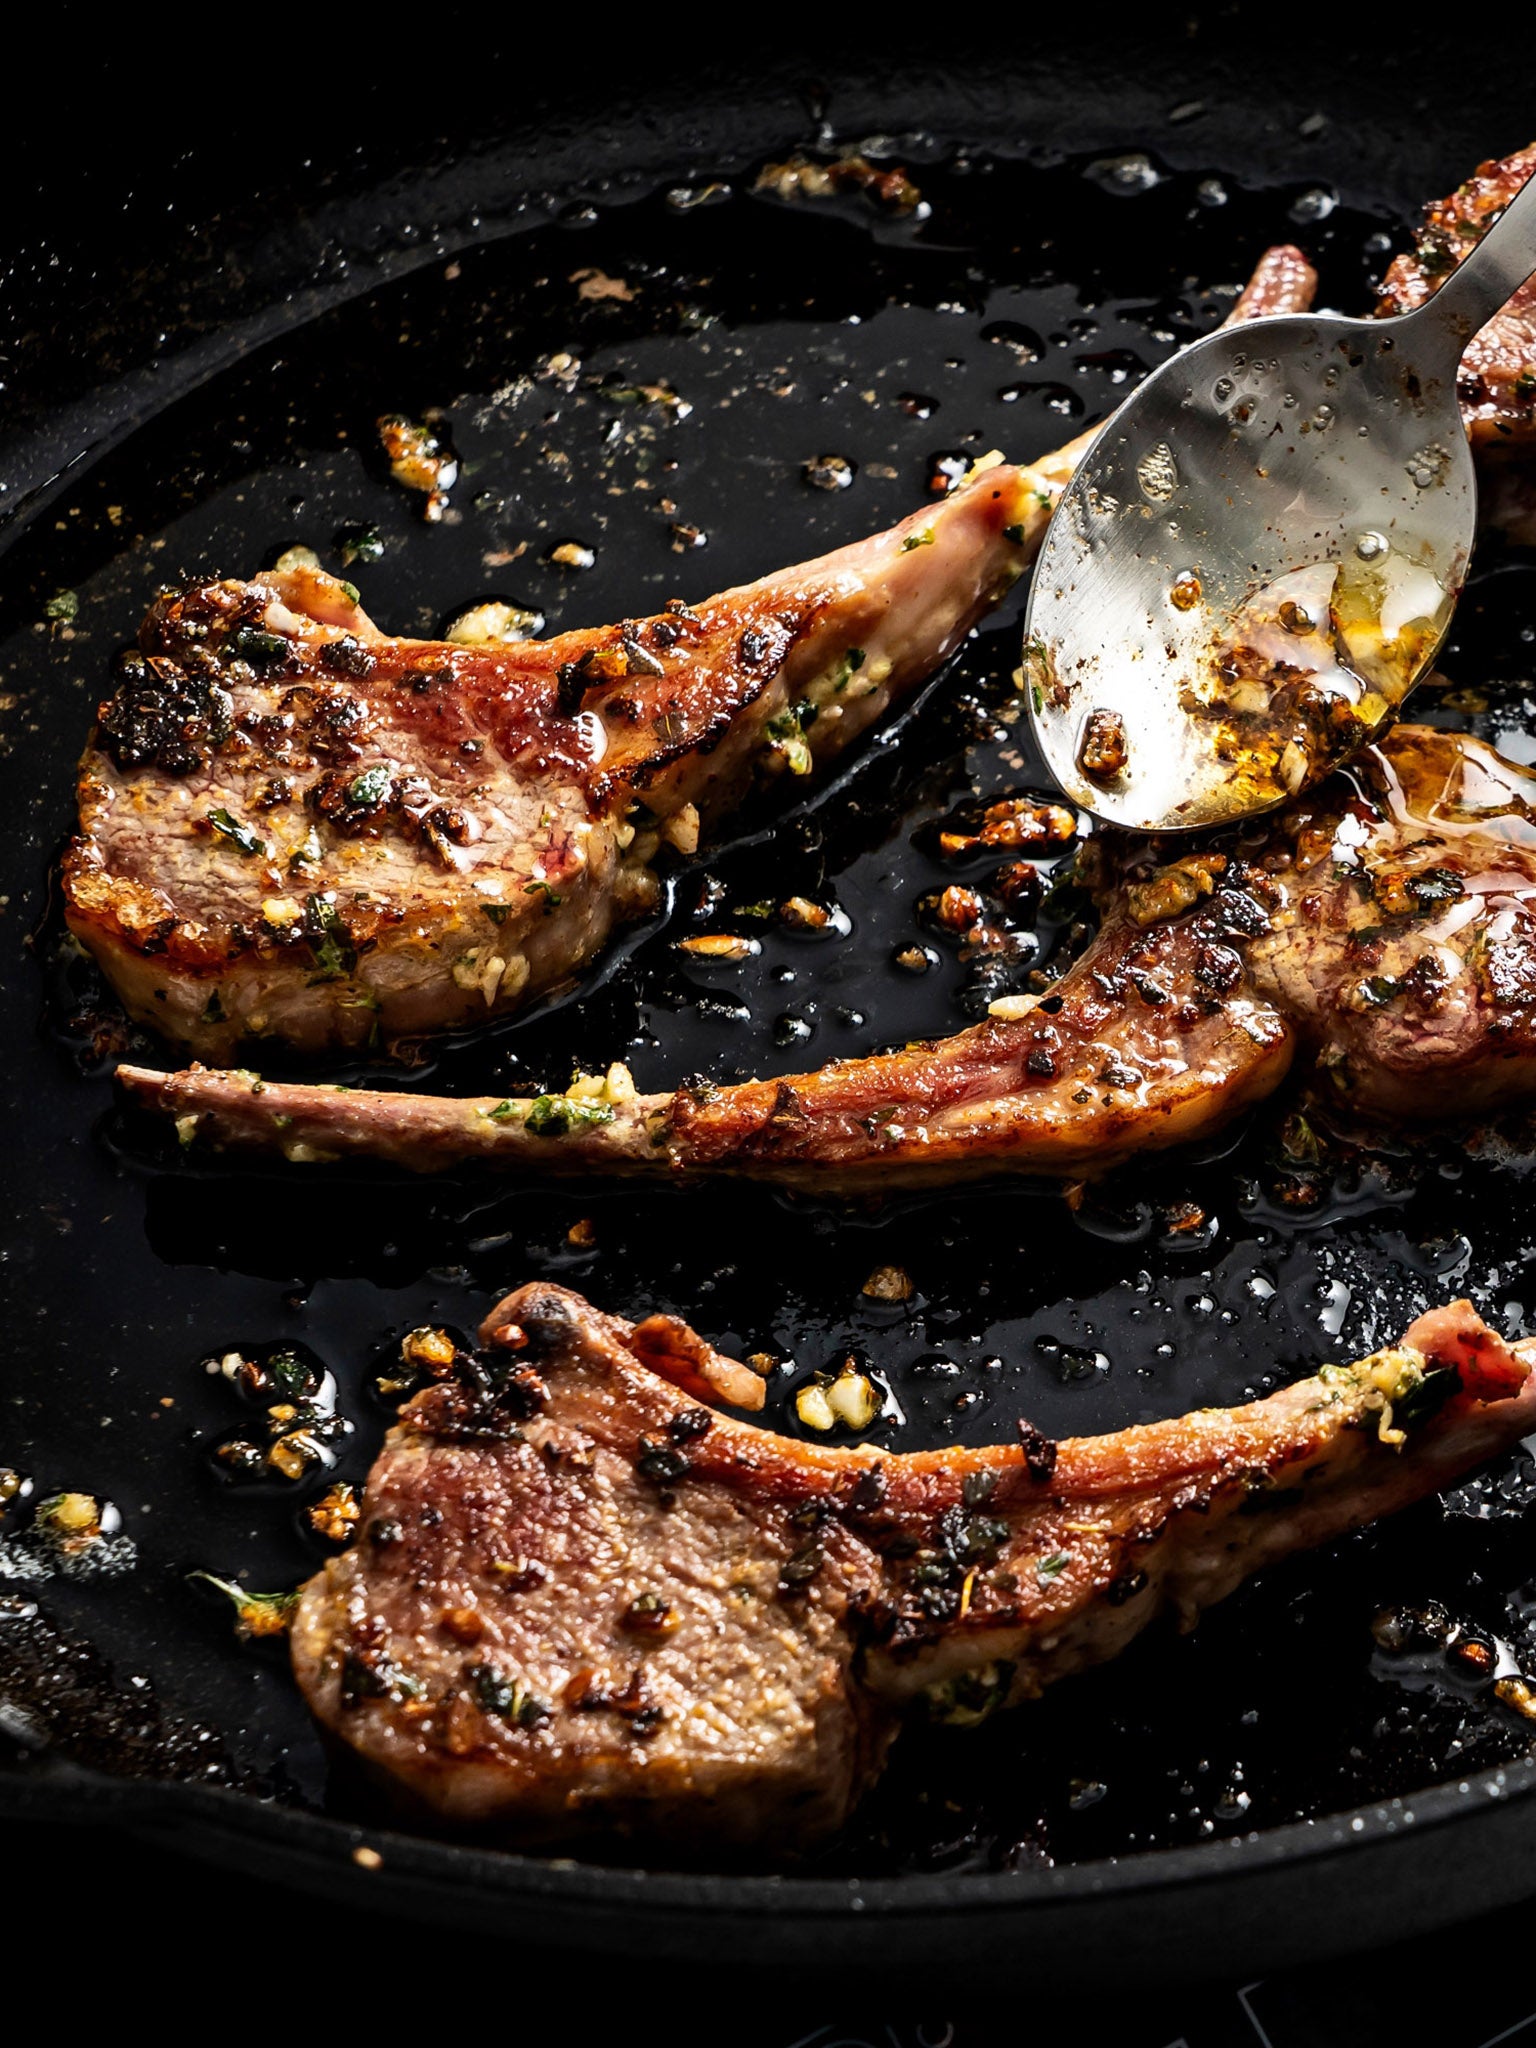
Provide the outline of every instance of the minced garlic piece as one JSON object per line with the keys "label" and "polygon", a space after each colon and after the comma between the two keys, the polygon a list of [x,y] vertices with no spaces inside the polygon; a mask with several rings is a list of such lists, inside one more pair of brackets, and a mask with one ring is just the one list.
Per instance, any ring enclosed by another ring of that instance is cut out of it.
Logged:
{"label": "minced garlic piece", "polygon": [[849,1363],[831,1382],[816,1380],[801,1388],[795,1396],[796,1412],[803,1424],[820,1432],[830,1431],[840,1424],[851,1431],[865,1430],[879,1417],[883,1404],[881,1391],[871,1378]]}
{"label": "minced garlic piece", "polygon": [[696,806],[691,803],[684,805],[676,814],[660,823],[660,834],[682,854],[691,855],[697,851],[700,837],[700,816]]}
{"label": "minced garlic piece", "polygon": [[401,1356],[404,1361],[420,1366],[445,1370],[453,1364],[456,1354],[456,1346],[447,1331],[433,1326],[422,1326],[408,1333],[401,1343]]}
{"label": "minced garlic piece", "polygon": [[635,1099],[637,1092],[630,1070],[621,1063],[614,1063],[602,1074],[577,1074],[564,1092],[567,1100],[616,1104]]}
{"label": "minced garlic piece", "polygon": [[544,620],[540,613],[496,600],[491,600],[474,607],[455,618],[444,636],[451,643],[470,646],[493,647],[521,643],[537,637],[543,628]]}
{"label": "minced garlic piece", "polygon": [[730,934],[705,934],[678,941],[679,948],[699,958],[728,961],[736,963],[755,956],[761,952],[760,941],[750,937]]}
{"label": "minced garlic piece", "polygon": [[878,1417],[883,1406],[880,1391],[867,1375],[854,1369],[845,1369],[827,1390],[827,1403],[837,1419],[853,1432],[868,1428]]}
{"label": "minced garlic piece", "polygon": [[823,1432],[833,1430],[838,1420],[829,1400],[827,1388],[823,1384],[813,1382],[797,1391],[795,1405],[798,1418],[808,1427]]}

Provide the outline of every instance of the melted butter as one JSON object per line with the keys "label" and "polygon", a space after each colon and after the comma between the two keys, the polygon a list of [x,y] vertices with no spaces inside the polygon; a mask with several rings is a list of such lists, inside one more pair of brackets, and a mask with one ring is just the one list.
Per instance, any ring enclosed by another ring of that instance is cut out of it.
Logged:
{"label": "melted butter", "polygon": [[1400,548],[1378,548],[1298,567],[1251,592],[1210,637],[1201,662],[1180,701],[1188,714],[1207,729],[1215,754],[1245,786],[1244,808],[1259,808],[1294,796],[1381,731],[1430,664],[1450,621],[1454,599],[1432,572]]}
{"label": "melted butter", "polygon": [[1431,826],[1438,836],[1476,836],[1496,827],[1499,837],[1521,845],[1536,845],[1536,777],[1469,736],[1408,726],[1363,758],[1359,769],[1372,786],[1366,800],[1378,803],[1396,829]]}

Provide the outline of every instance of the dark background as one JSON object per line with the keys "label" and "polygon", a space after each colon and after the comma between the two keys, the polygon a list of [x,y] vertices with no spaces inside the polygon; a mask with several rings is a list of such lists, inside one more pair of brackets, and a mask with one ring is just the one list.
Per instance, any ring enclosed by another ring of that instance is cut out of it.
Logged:
{"label": "dark background", "polygon": [[[156,411],[270,319],[275,298],[294,321],[337,292],[400,274],[421,259],[398,225],[425,206],[470,239],[475,206],[491,218],[534,176],[563,191],[618,133],[637,172],[710,159],[719,141],[696,111],[737,89],[736,148],[743,159],[830,120],[844,136],[880,129],[890,105],[932,97],[937,127],[1044,133],[1065,150],[1149,143],[1174,163],[1241,159],[1254,176],[1331,179],[1363,206],[1389,196],[1404,143],[1422,147],[1426,193],[1451,183],[1480,155],[1517,146],[1536,68],[1509,34],[1483,45],[1455,26],[1404,46],[1387,23],[1288,22],[1235,9],[1156,10],[1040,25],[1012,47],[982,32],[959,44],[933,19],[906,45],[754,51],[750,62],[668,22],[528,24],[440,7],[429,21],[256,19],[230,28],[174,11],[104,32],[93,9],[56,7],[7,112],[7,205],[0,226],[0,452],[10,517],[36,515],[71,467],[128,429],[134,415]],[[278,2022],[341,1981],[360,2010],[407,1971],[412,1992],[496,2004],[509,2031],[830,2047],[837,2040],[930,2048],[1074,2033],[1129,2045],[1433,2041],[1477,2048],[1536,2029],[1536,1990],[1525,1990],[1522,1908],[1434,1938],[1252,1985],[1225,1981],[1220,1924],[1189,1930],[1188,1973],[1206,1988],[1149,1995],[1093,1984],[1059,2005],[1023,1983],[983,1993],[960,1981],[899,1989],[824,1980],[745,1981],[728,1967],[647,1974],[565,1961],[532,1974],[525,1945],[411,1932],[384,1917],[299,1899],[226,1869],[213,1874],[166,1849],[105,1830],[10,1822],[0,1843],[6,1950],[56,1943],[87,1907],[94,1995],[127,2012],[135,1970],[175,1955],[213,1973],[212,2002],[263,2003]],[[535,2029],[506,1993],[532,1976],[552,2018]],[[332,263],[337,232],[366,253],[345,282]],[[108,428],[91,395],[110,383],[116,395]]]}

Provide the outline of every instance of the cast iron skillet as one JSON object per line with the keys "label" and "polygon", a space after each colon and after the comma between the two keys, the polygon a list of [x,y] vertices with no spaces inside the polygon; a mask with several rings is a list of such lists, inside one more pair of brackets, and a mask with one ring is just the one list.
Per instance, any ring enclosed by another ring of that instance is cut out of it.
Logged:
{"label": "cast iron skillet", "polygon": [[[75,132],[107,144],[90,158],[32,137],[36,181],[14,223],[5,457],[3,854],[12,968],[3,1020],[9,1353],[0,1464],[114,1500],[139,1560],[125,1577],[13,1586],[0,1628],[8,1809],[117,1820],[206,1856],[438,1919],[619,1952],[1027,1970],[1036,1983],[1092,1966],[1144,1977],[1263,1966],[1427,1927],[1535,1887],[1527,1740],[1433,1656],[1383,1663],[1369,1629],[1379,1607],[1441,1601],[1451,1622],[1525,1653],[1529,1465],[1518,1458],[1399,1523],[1272,1574],[1178,1644],[1167,1637],[967,1743],[913,1741],[848,1841],[799,1874],[663,1872],[522,1858],[391,1829],[319,1752],[278,1657],[232,1644],[227,1613],[185,1581],[193,1566],[289,1585],[318,1559],[301,1512],[318,1488],[237,1490],[216,1479],[212,1447],[253,1420],[201,1361],[229,1346],[298,1345],[337,1376],[348,1422],[338,1471],[359,1478],[386,1419],[367,1386],[403,1330],[429,1317],[467,1325],[500,1286],[552,1272],[614,1308],[675,1307],[727,1347],[775,1348],[803,1371],[859,1349],[905,1413],[887,1442],[986,1441],[1024,1411],[1053,1433],[1091,1430],[1243,1394],[1396,1331],[1420,1303],[1465,1289],[1516,1328],[1530,1303],[1520,1167],[1396,1149],[1310,1177],[1278,1112],[1205,1157],[1126,1177],[1071,1216],[1052,1192],[1015,1188],[849,1213],[742,1189],[702,1197],[187,1172],[110,1117],[111,1007],[59,945],[44,878],[69,816],[71,765],[110,655],[160,579],[253,567],[300,540],[333,557],[339,528],[377,525],[387,553],[357,578],[387,626],[417,631],[493,589],[575,624],[718,586],[884,523],[920,496],[937,459],[998,444],[1026,456],[1064,439],[1177,340],[1206,326],[1266,240],[1300,238],[1322,261],[1325,296],[1359,306],[1391,232],[1480,158],[1530,139],[1516,57],[1429,120],[1426,49],[1330,51],[1336,74],[1304,83],[1222,21],[1095,49],[1058,37],[1015,58],[982,48],[677,71],[663,53],[584,60],[579,84],[556,86],[553,50],[461,59],[426,79],[354,53],[316,121],[267,90],[226,93],[214,138],[163,118],[189,83],[159,76],[147,103],[120,65],[81,73]],[[1017,648],[1012,613],[976,641],[900,733],[802,811],[748,822],[736,851],[676,876],[671,914],[572,1003],[436,1057],[414,1077],[452,1088],[522,1086],[624,1050],[642,1079],[771,1070],[959,1024],[980,996],[920,916],[941,874],[926,826],[966,795],[1031,780],[999,718]],[[1428,713],[1530,751],[1521,651],[1533,570],[1491,551],[1445,666],[1484,694]],[[924,188],[929,218],[899,221],[853,200],[795,210],[749,194],[763,161],[865,139]],[[447,405],[466,465],[458,525],[428,532],[365,448],[375,412]],[[762,959],[732,982],[680,969],[672,940],[797,890],[849,909],[855,938],[818,947],[765,923]],[[874,1309],[859,1282],[889,1261],[918,1283],[906,1308]],[[542,562],[560,538],[596,541],[598,567],[575,586]],[[558,348],[583,357],[574,395],[517,379]],[[848,492],[807,489],[799,465],[829,452],[859,464]],[[1071,904],[1039,921],[1040,961],[1071,941]],[[576,273],[623,279],[632,297],[580,297]],[[890,965],[913,942],[934,949],[924,976]],[[669,380],[693,414],[631,394]]]}

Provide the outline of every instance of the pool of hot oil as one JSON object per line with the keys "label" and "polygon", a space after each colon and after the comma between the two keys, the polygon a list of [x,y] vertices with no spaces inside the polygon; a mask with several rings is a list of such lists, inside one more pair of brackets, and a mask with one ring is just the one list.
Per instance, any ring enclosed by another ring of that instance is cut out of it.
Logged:
{"label": "pool of hot oil", "polygon": [[[71,765],[116,647],[162,581],[249,570],[302,543],[351,577],[386,630],[429,633],[469,601],[495,595],[545,613],[550,632],[700,595],[886,525],[990,447],[1028,458],[1073,436],[1179,342],[1212,325],[1267,243],[1294,237],[1289,194],[1170,174],[1132,198],[1083,165],[968,161],[916,166],[931,215],[898,222],[855,200],[793,206],[739,192],[709,205],[655,197],[540,228],[333,311],[172,407],[82,478],[0,563],[11,737],[0,762],[12,969],[0,1082],[28,1167],[2,1192],[11,1358],[0,1463],[115,1500],[141,1560],[130,1577],[27,1589],[131,1681],[220,1732],[237,1758],[297,1800],[354,1808],[355,1788],[331,1777],[276,1645],[237,1645],[227,1608],[186,1574],[202,1567],[264,1589],[295,1584],[324,1554],[302,1511],[336,1476],[360,1482],[388,1419],[367,1388],[406,1330],[430,1320],[470,1329],[497,1292],[535,1275],[561,1279],[610,1309],[686,1313],[720,1348],[777,1355],[768,1420],[794,1431],[793,1387],[854,1353],[895,1396],[873,1438],[893,1448],[1008,1440],[1021,1414],[1052,1435],[1091,1432],[1247,1396],[1395,1336],[1420,1307],[1460,1290],[1512,1330],[1532,1310],[1536,1246],[1520,1222],[1520,1167],[1391,1144],[1319,1164],[1289,1098],[1199,1154],[1128,1169],[1072,1207],[1053,1189],[1016,1184],[843,1207],[746,1188],[575,1188],[200,1167],[158,1158],[112,1120],[107,1073],[125,1034],[44,913],[44,871],[69,820]],[[1523,1454],[1441,1501],[1266,1574],[1181,1639],[1157,1627],[1114,1666],[967,1735],[914,1733],[827,1867],[867,1872],[1085,1858],[1233,1832],[1394,1794],[1525,1751],[1524,1731],[1461,1690],[1401,1686],[1370,1634],[1378,1607],[1430,1599],[1536,1653],[1520,1598],[1530,1470]],[[626,1059],[642,1087],[793,1069],[965,1024],[991,994],[1053,969],[1082,935],[1060,890],[1036,922],[1015,916],[1002,980],[982,987],[924,906],[951,881],[985,890],[998,854],[945,860],[933,827],[953,809],[1042,784],[1014,696],[1018,599],[975,636],[937,686],[827,793],[744,820],[735,846],[673,872],[668,912],[568,1001],[370,1078],[472,1093],[565,1084],[572,1066]],[[230,1484],[210,1453],[250,1417],[208,1356],[287,1341],[335,1373],[350,1423],[336,1470],[291,1483]],[[1423,712],[1532,755],[1531,564],[1491,552],[1469,591],[1441,666],[1462,684],[1455,703],[1425,694]],[[372,420],[442,407],[462,471],[441,525],[387,477]],[[1305,233],[1329,303],[1361,304],[1384,261],[1381,222],[1342,207]],[[675,941],[726,930],[761,942],[744,963],[705,965]],[[761,912],[796,895],[847,914],[818,935]],[[881,1265],[909,1274],[911,1298],[882,1306],[861,1289]],[[383,553],[345,566],[342,530],[376,530]],[[595,554],[584,572],[548,559],[568,539]],[[72,622],[44,613],[60,589],[79,595]]]}

